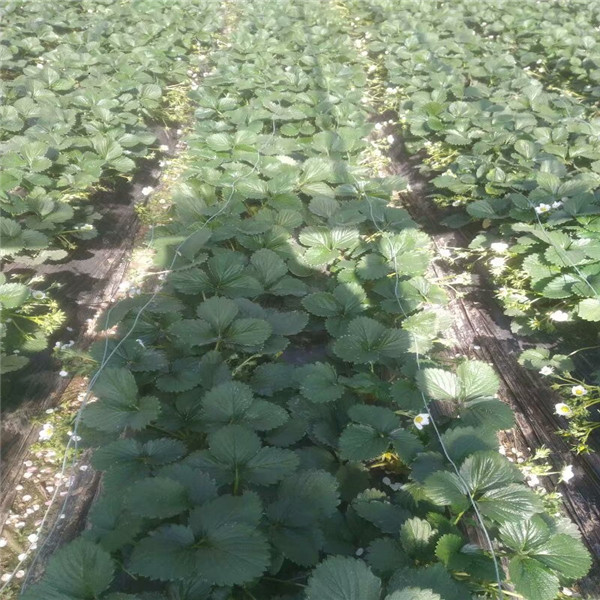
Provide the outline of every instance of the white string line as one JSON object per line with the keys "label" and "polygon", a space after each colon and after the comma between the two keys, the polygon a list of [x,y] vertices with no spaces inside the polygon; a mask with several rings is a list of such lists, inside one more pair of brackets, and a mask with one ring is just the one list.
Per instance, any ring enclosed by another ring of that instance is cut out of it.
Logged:
{"label": "white string line", "polygon": [[[108,335],[105,340],[105,348],[102,363],[88,384],[85,397],[77,413],[73,428],[73,433],[68,442],[64,454],[61,472],[61,480],[67,469],[68,452],[72,445],[76,454],[78,447],[78,439],[77,432],[83,410],[88,403],[91,395],[91,389],[114,355],[134,331],[141,316],[155,299],[162,287],[158,286],[148,300],[138,311],[130,328],[125,335],[117,344],[107,357],[106,353],[108,348]],[[247,178],[257,170],[261,157],[261,152],[273,139],[276,129],[275,121],[272,117],[272,132],[257,151],[257,159],[250,171],[235,178],[231,184],[231,189],[227,198],[220,209],[203,223],[201,227],[191,233],[177,246],[167,272],[171,271],[177,259],[180,255],[180,249],[192,236],[203,229],[226,210],[235,192],[235,185],[241,180]],[[72,496],[74,483],[73,470],[77,463],[75,455],[70,467],[71,475],[68,489],[62,507],[54,524],[41,546],[37,550],[33,560],[28,569],[28,574],[22,585],[21,596],[25,589],[33,571],[33,567],[39,558],[42,550],[46,545],[56,529],[68,502]],[[48,518],[60,488],[57,487],[36,534],[40,534]],[[17,564],[11,575],[11,579],[0,588],[0,593],[9,585],[18,568],[27,560],[27,556]],[[151,240],[148,245],[150,248],[154,238],[154,225],[151,229]],[[106,323],[108,324],[113,305],[107,314]]]}

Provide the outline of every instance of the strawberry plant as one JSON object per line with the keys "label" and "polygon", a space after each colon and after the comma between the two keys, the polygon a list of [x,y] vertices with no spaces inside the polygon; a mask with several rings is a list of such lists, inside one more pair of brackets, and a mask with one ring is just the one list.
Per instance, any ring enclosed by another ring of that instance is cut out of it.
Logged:
{"label": "strawberry plant", "polygon": [[2,348],[0,373],[4,374],[19,370],[29,362],[28,354],[43,350],[47,345],[47,338],[64,320],[64,315],[55,301],[50,298],[46,292],[34,289],[25,283],[8,279],[4,274],[0,274],[0,339],[2,339]]}
{"label": "strawberry plant", "polygon": [[[96,236],[100,216],[94,192],[113,187],[118,178],[130,178],[141,159],[151,157],[157,150],[156,137],[152,131],[153,124],[170,120],[171,107],[165,98],[169,87],[186,85],[193,55],[219,26],[214,11],[215,4],[208,3],[199,15],[195,1],[181,0],[174,4],[160,0],[141,0],[131,3],[58,1],[50,10],[46,2],[7,2],[3,7],[4,38],[0,45],[3,105],[0,109],[0,229],[3,259],[33,268],[42,262],[63,260],[74,247]],[[26,352],[43,349],[42,339],[58,325],[54,307],[45,320],[37,313],[38,332],[32,333],[40,343],[17,344],[13,335],[14,350]],[[25,361],[11,359],[10,370]]]}
{"label": "strawberry plant", "polygon": [[[596,220],[599,212],[597,124],[585,104],[534,76],[512,57],[512,47],[497,31],[516,26],[517,21],[489,26],[489,37],[471,29],[475,13],[485,15],[489,3],[452,4],[437,12],[382,1],[356,7],[370,21],[365,26],[369,36],[364,45],[384,69],[383,84],[390,90],[402,90],[382,97],[383,102],[398,112],[409,152],[425,151],[429,156],[425,170],[431,177],[433,197],[444,206],[464,206],[465,212],[452,214],[446,221],[449,226],[461,226],[473,220],[483,222],[485,233],[474,241],[474,249],[489,248],[496,243],[509,243],[502,266],[494,270],[500,284],[528,298],[520,312],[512,311],[514,330],[520,333],[555,332],[559,320],[582,325],[574,331],[592,330],[599,317],[598,258]],[[521,11],[545,11],[547,7],[525,2]],[[462,42],[454,43],[458,31]],[[415,35],[423,29],[428,35]],[[565,332],[568,326],[558,325]]]}
{"label": "strawberry plant", "polygon": [[[512,427],[512,411],[496,397],[500,382],[488,364],[463,360],[456,368],[436,362],[435,352],[449,324],[443,289],[426,280],[433,253],[430,240],[393,198],[405,184],[400,178],[373,177],[361,164],[371,126],[363,103],[368,63],[355,48],[341,9],[334,3],[255,0],[228,6],[233,32],[227,46],[211,52],[213,71],[191,95],[198,101],[194,131],[188,138],[190,162],[173,195],[173,221],[162,227],[158,265],[171,271],[159,294],[128,299],[113,307],[107,327],[118,325],[117,337],[107,342],[115,354],[92,388],[97,399],[84,408],[82,434],[95,451],[92,464],[104,473],[104,493],[90,514],[90,526],[78,540],[58,551],[43,580],[25,591],[24,598],[130,600],[278,598],[289,600],[457,600],[501,597],[500,585],[530,600],[553,600],[562,585],[586,574],[591,560],[571,525],[544,512],[541,499],[523,483],[522,473],[497,451],[496,431]],[[467,534],[474,528],[486,533],[488,544],[479,544]],[[92,350],[99,360],[105,353],[104,341]]]}

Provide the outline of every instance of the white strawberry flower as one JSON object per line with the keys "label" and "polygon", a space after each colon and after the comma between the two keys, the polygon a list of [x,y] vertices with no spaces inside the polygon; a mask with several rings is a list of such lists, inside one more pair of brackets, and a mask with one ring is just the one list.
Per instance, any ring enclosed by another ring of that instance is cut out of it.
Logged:
{"label": "white strawberry flower", "polygon": [[506,258],[504,257],[499,256],[491,259],[489,263],[490,265],[493,269],[502,270],[505,268],[506,264]]}
{"label": "white strawberry flower", "polygon": [[142,195],[147,196],[151,194],[154,190],[154,188],[150,186],[143,187],[141,191]]}
{"label": "white strawberry flower", "polygon": [[45,441],[50,440],[54,432],[54,426],[50,423],[44,423],[40,432],[39,433],[39,440],[41,441]]}
{"label": "white strawberry flower", "polygon": [[420,413],[415,417],[413,421],[415,426],[417,427],[417,429],[421,430],[425,427],[423,426],[429,425],[430,421],[430,417],[429,414],[425,413]]}
{"label": "white strawberry flower", "polygon": [[580,397],[588,394],[588,391],[584,386],[580,385],[576,385],[578,386],[573,386],[571,389],[571,393],[575,396],[576,396]]}
{"label": "white strawberry flower", "polygon": [[541,368],[539,372],[540,374],[545,376],[553,374],[554,370],[554,368],[546,365]]}
{"label": "white strawberry flower", "polygon": [[568,405],[564,403],[559,403],[555,404],[555,413],[562,416],[568,417],[572,415],[572,410],[569,405]]}
{"label": "white strawberry flower", "polygon": [[573,470],[573,466],[571,465],[567,465],[561,470],[560,479],[562,482],[566,483],[571,480],[574,476]]}
{"label": "white strawberry flower", "polygon": [[568,313],[565,312],[560,310],[556,310],[558,311],[555,311],[549,315],[550,319],[557,322],[563,322],[568,321],[570,317]]}
{"label": "white strawberry flower", "polygon": [[552,209],[551,205],[545,204],[546,203],[541,203],[541,204],[535,207],[535,212],[538,214],[543,214],[548,212]]}
{"label": "white strawberry flower", "polygon": [[490,245],[491,250],[497,253],[502,253],[507,251],[509,247],[507,243],[501,242],[495,242]]}

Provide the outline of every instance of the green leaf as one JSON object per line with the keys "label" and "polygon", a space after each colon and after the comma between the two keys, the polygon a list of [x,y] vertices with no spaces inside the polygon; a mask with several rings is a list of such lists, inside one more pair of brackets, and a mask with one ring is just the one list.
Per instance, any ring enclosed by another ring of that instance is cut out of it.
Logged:
{"label": "green leaf", "polygon": [[390,438],[395,450],[399,457],[405,464],[409,464],[424,447],[418,437],[409,431],[399,428],[398,428],[390,433]]}
{"label": "green leaf", "polygon": [[[182,581],[169,584],[167,593],[169,600],[208,600],[213,586],[205,580],[198,577],[191,576]],[[164,600],[164,597],[157,597],[156,600]],[[153,600],[150,596],[147,600]],[[133,600],[142,600],[140,599],[130,599]],[[119,600],[117,597],[115,600]]]}
{"label": "green leaf", "polygon": [[600,321],[600,300],[593,298],[589,298],[581,301],[577,306],[577,313],[579,317],[587,321],[591,321],[596,322]]}
{"label": "green leaf", "polygon": [[514,414],[511,408],[506,404],[498,399],[492,398],[483,398],[475,400],[469,401],[461,405],[460,416],[464,425],[469,425],[478,428],[489,428],[496,431],[511,429],[514,425]]}
{"label": "green leaf", "polygon": [[269,563],[268,546],[264,537],[253,527],[242,524],[214,524],[207,518],[197,518],[197,540],[191,529],[180,525],[168,525],[156,530],[152,536],[143,539],[135,546],[131,559],[130,569],[134,572],[152,579],[169,580],[188,578],[192,573],[204,580],[219,585],[240,585],[259,577],[265,570]]}
{"label": "green leaf", "polygon": [[334,351],[338,357],[346,361],[360,364],[380,361],[387,358],[395,359],[399,361],[410,346],[409,334],[404,331],[387,327],[372,319],[365,317],[358,317],[353,320],[348,327],[347,334],[338,339],[334,345]]}
{"label": "green leaf", "polygon": [[307,264],[313,266],[317,266],[333,262],[340,254],[340,250],[348,249],[355,245],[358,241],[358,231],[354,229],[343,228],[307,227],[300,232],[299,239],[300,243],[310,248],[304,253],[304,259]]}
{"label": "green leaf", "polygon": [[206,473],[181,463],[173,463],[162,467],[157,472],[157,476],[169,479],[180,483],[185,489],[188,497],[193,504],[202,504],[217,497],[217,486],[214,480],[209,477]]}
{"label": "green leaf", "polygon": [[243,346],[259,346],[263,344],[272,333],[272,329],[269,323],[261,319],[247,318],[249,319],[240,319],[233,322],[227,333],[227,339],[230,343]]}
{"label": "green leaf", "polygon": [[96,396],[102,400],[111,401],[120,401],[122,400],[133,401],[137,398],[138,390],[134,377],[131,372],[126,369],[109,369],[104,370],[95,383],[93,387],[93,391]]}
{"label": "green leaf", "polygon": [[367,550],[367,555],[366,559],[370,566],[378,573],[388,575],[392,573],[397,569],[399,564],[404,564],[408,559],[398,542],[394,539],[385,537],[375,539],[370,545]]}
{"label": "green leaf", "polygon": [[[196,554],[194,550],[195,540],[192,530],[186,526],[173,524],[163,526],[153,531],[151,535],[143,539],[136,544],[133,550],[128,568],[132,572],[155,580],[168,581],[188,578],[191,573],[198,574],[206,570],[196,559]],[[209,575],[208,581],[212,581]]]}
{"label": "green leaf", "polygon": [[414,569],[401,566],[394,574],[389,583],[388,590],[401,591],[407,588],[414,587],[421,589],[431,590],[439,595],[445,600],[464,600],[470,596],[470,593],[466,586],[455,581],[440,563],[422,568]]}
{"label": "green leaf", "polygon": [[336,316],[340,310],[337,302],[333,294],[326,292],[317,292],[312,294],[311,294],[302,299],[302,304],[306,310],[315,315],[322,317],[329,317]]}
{"label": "green leaf", "polygon": [[418,372],[416,377],[419,388],[429,397],[436,400],[450,401],[458,398],[460,389],[458,377],[452,373],[441,369],[433,368],[427,368]]}
{"label": "green leaf", "polygon": [[23,597],[29,600],[39,600],[43,598],[50,600],[54,598],[75,598],[79,600],[94,600],[110,586],[114,575],[114,564],[108,552],[92,542],[82,539],[78,539],[58,551],[50,560],[42,582],[35,585],[28,589]]}
{"label": "green leaf", "polygon": [[531,548],[542,545],[550,538],[550,532],[547,524],[538,515],[530,519],[518,521],[508,522],[502,525],[500,531],[500,535],[502,542],[512,549],[518,552],[522,552],[527,551]]}
{"label": "green leaf", "polygon": [[299,461],[295,453],[291,451],[269,447],[262,448],[260,440],[256,434],[239,425],[229,425],[208,436],[209,451],[202,451],[191,454],[187,460],[188,464],[205,471],[219,483],[232,483],[236,485],[247,483],[259,485],[270,485],[282,479],[297,468]]}
{"label": "green leaf", "polygon": [[446,534],[441,537],[437,543],[435,551],[436,555],[448,570],[456,572],[465,572],[470,573],[472,577],[489,581],[496,581],[496,574],[494,564],[491,558],[485,554],[480,548],[471,544],[466,544],[460,535],[454,534]]}
{"label": "green leaf", "polygon": [[251,383],[254,390],[259,394],[263,396],[272,396],[277,392],[291,387],[295,387],[294,376],[295,368],[291,365],[276,363],[263,363],[254,370]]}
{"label": "green leaf", "polygon": [[460,384],[461,393],[460,395],[462,400],[473,400],[478,398],[495,396],[499,387],[499,381],[492,367],[484,362],[471,360],[463,362],[459,365],[456,371]]}
{"label": "green leaf", "polygon": [[207,261],[205,269],[197,268],[175,273],[170,277],[173,284],[178,291],[184,294],[194,295],[202,293],[225,296],[231,298],[254,297],[262,293],[262,286],[256,279],[246,273],[245,259],[240,253],[227,251],[214,256]]}
{"label": "green leaf", "polygon": [[29,363],[29,359],[27,357],[15,355],[7,355],[3,353],[0,353],[0,374],[4,374],[16,371],[22,368]]}
{"label": "green leaf", "polygon": [[293,311],[281,312],[274,309],[265,309],[265,315],[266,319],[271,326],[273,334],[287,336],[296,335],[302,331],[306,326],[308,322],[308,315],[303,311]]}
{"label": "green leaf", "polygon": [[347,557],[335,556],[327,559],[314,570],[309,580],[306,595],[306,600],[380,600],[381,588],[381,582],[363,561]]}
{"label": "green leaf", "polygon": [[341,397],[344,391],[343,386],[339,385],[337,379],[337,374],[334,368],[330,364],[318,362],[314,364],[302,367],[296,372],[296,376],[300,382],[300,390],[303,396],[312,402],[319,403],[333,402]]}
{"label": "green leaf", "polygon": [[515,142],[514,146],[516,151],[527,159],[533,158],[537,153],[536,143],[522,139]]}
{"label": "green leaf", "polygon": [[580,540],[578,540],[566,534],[558,534],[551,537],[550,539],[535,545],[530,552],[530,555],[547,567],[559,572],[562,577],[569,579],[577,579],[585,576],[589,571],[592,565],[591,557]]}
{"label": "green leaf", "polygon": [[264,248],[254,253],[251,258],[251,263],[258,272],[258,278],[266,289],[274,283],[283,277],[288,271],[286,264],[280,256],[271,250]]}
{"label": "green leaf", "polygon": [[271,325],[263,319],[249,318],[236,319],[239,309],[235,302],[226,298],[220,298],[215,296],[204,302],[198,307],[197,313],[201,318],[196,320],[188,319],[176,322],[169,327],[169,332],[180,340],[191,346],[199,346],[223,342],[228,345],[253,347],[262,345],[270,336],[272,332]]}
{"label": "green leaf", "polygon": [[460,424],[447,430],[442,436],[442,440],[450,457],[456,462],[462,461],[465,457],[478,451],[497,450],[497,442],[488,430],[476,429],[472,427],[464,427]]}
{"label": "green leaf", "polygon": [[106,476],[107,484],[118,486],[130,484],[137,480],[150,474],[152,468],[170,463],[182,457],[185,452],[185,445],[180,441],[169,439],[161,439],[151,440],[143,444],[133,439],[122,439],[103,446],[94,453],[92,464],[96,469],[109,471]]}
{"label": "green leaf", "polygon": [[190,514],[189,527],[178,525],[163,526],[139,542],[134,549],[130,567],[133,572],[155,579],[163,580],[188,579],[191,573],[203,580],[219,585],[240,585],[261,575],[269,563],[268,546],[264,537],[255,529],[262,511],[258,496],[246,493],[243,497],[221,496],[197,508]]}
{"label": "green leaf", "polygon": [[239,424],[248,426],[258,431],[267,431],[283,425],[288,420],[288,414],[284,409],[270,402],[255,399],[249,386],[236,382],[226,382],[214,388],[206,394],[202,401],[202,418],[213,430],[228,424]]}
{"label": "green leaf", "polygon": [[496,452],[477,452],[466,459],[460,467],[460,473],[469,489],[475,493],[480,493],[499,488],[503,488],[509,484],[521,479],[518,469],[504,457]]}
{"label": "green leaf", "polygon": [[339,440],[339,446],[341,457],[346,460],[356,460],[354,461],[369,460],[375,458],[386,452],[390,445],[390,440],[388,436],[369,425],[355,424],[350,424],[343,432]]}
{"label": "green leaf", "polygon": [[170,479],[159,477],[152,477],[135,483],[128,492],[125,504],[132,513],[143,517],[156,518],[165,518],[174,516],[188,509],[190,505],[185,488],[181,483]]}
{"label": "green leaf", "polygon": [[533,558],[517,556],[510,560],[509,565],[509,572],[511,580],[514,585],[517,592],[529,600],[554,600],[558,594],[559,590],[559,580],[554,574],[546,569],[543,565]]}
{"label": "green leaf", "polygon": [[263,509],[260,498],[256,493],[247,492],[240,496],[222,495],[199,507],[195,508],[190,515],[189,525],[197,534],[198,530],[226,526],[233,524],[242,524],[250,526],[258,526],[262,517]]}
{"label": "green leaf", "polygon": [[433,541],[438,532],[425,520],[415,517],[406,521],[402,526],[400,530],[400,540],[405,551],[408,555],[416,559],[428,559]]}
{"label": "green leaf", "polygon": [[530,518],[533,514],[541,512],[543,508],[541,500],[534,492],[519,484],[508,484],[503,487],[489,490],[484,493],[477,501],[479,509],[482,514],[495,521],[501,523],[508,521],[526,519]]}
{"label": "green leaf", "polygon": [[91,428],[109,432],[114,431],[121,431],[128,428],[136,430],[142,429],[158,418],[160,411],[160,403],[158,399],[153,397],[137,397],[137,385],[131,372],[126,369],[109,368],[103,371],[93,387],[93,392],[99,397],[99,401],[87,405],[84,409],[82,415],[82,422]]}
{"label": "green leaf", "polygon": [[89,516],[91,527],[84,535],[91,540],[97,542],[107,551],[113,552],[132,542],[142,530],[144,521],[141,517],[137,517],[123,509],[123,499],[116,496],[104,496],[94,503]]}
{"label": "green leaf", "polygon": [[29,288],[23,284],[15,283],[4,283],[0,285],[0,303],[4,308],[11,309],[19,307],[29,298],[30,294]]}
{"label": "green leaf", "polygon": [[277,502],[283,514],[291,515],[301,523],[309,523],[315,520],[330,517],[335,513],[340,501],[337,481],[331,474],[321,470],[301,470],[283,480],[280,485]]}
{"label": "green leaf", "polygon": [[410,515],[407,510],[395,504],[392,504],[385,493],[375,489],[368,489],[358,495],[352,502],[352,506],[357,513],[364,519],[372,523],[384,532],[396,535],[402,525]]}
{"label": "green leaf", "polygon": [[271,529],[270,539],[275,548],[291,561],[302,566],[311,566],[317,563],[319,559],[319,554],[323,544],[323,535],[319,528],[315,527],[293,527],[279,524]]}
{"label": "green leaf", "polygon": [[328,181],[334,183],[338,181],[338,177],[335,172],[336,168],[336,163],[327,159],[318,157],[314,157],[306,160],[302,165],[302,173],[300,183],[300,185],[324,181]]}
{"label": "green leaf", "polygon": [[233,147],[233,143],[230,135],[225,133],[218,133],[207,136],[206,140],[206,144],[213,150],[217,152],[230,151]]}
{"label": "green leaf", "polygon": [[465,510],[469,506],[469,502],[467,498],[467,488],[457,475],[447,472],[441,471],[429,476],[425,481],[425,491],[427,495],[434,503],[444,505],[450,505],[459,511]]}

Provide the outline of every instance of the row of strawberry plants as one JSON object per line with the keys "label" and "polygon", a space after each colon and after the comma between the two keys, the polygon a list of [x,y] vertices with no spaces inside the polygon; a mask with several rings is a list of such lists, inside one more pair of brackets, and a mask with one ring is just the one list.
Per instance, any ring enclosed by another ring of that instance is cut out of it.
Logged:
{"label": "row of strawberry plants", "polygon": [[591,105],[600,98],[600,43],[597,38],[600,27],[600,8],[597,3],[580,0],[565,2],[558,0],[547,2],[523,2],[515,0],[506,2],[472,2],[453,7],[463,13],[465,23],[487,38],[498,40],[514,57],[517,62],[546,84],[567,90]]}
{"label": "row of strawberry plants", "polygon": [[[3,101],[0,110],[0,230],[2,259],[31,266],[64,259],[76,245],[97,236],[96,223],[102,218],[92,200],[96,191],[112,186],[120,178],[130,178],[141,159],[151,157],[160,151],[149,125],[157,120],[166,119],[177,109],[176,88],[189,80],[190,54],[198,50],[220,24],[215,17],[216,2],[199,4],[196,0],[139,0],[127,3],[61,0],[51,3],[35,0],[27,2],[7,2],[2,6],[4,34],[0,47]],[[2,306],[3,372],[15,370],[26,364],[25,354],[45,349],[48,336],[65,318],[51,297],[53,293],[39,278],[4,281],[0,285],[0,302]]]}
{"label": "row of strawberry plants", "polygon": [[[365,20],[357,30],[357,42],[381,70],[375,76],[381,104],[397,112],[408,152],[425,154],[424,172],[431,178],[433,198],[444,207],[464,207],[446,219],[446,224],[457,228],[475,220],[483,227],[470,246],[476,256],[484,258],[497,284],[498,294],[515,332],[555,342],[560,335],[558,352],[596,345],[600,315],[600,145],[598,141],[598,120],[590,116],[589,106],[560,91],[548,90],[512,57],[511,47],[499,39],[480,35],[467,24],[479,6],[456,3],[432,12],[427,6],[381,0],[367,3],[349,3]],[[587,438],[594,425],[589,422],[589,409],[597,399],[595,386],[581,387],[581,382],[568,375],[556,383],[572,400],[564,415],[575,418],[569,430],[579,450],[587,450]],[[562,353],[551,357],[547,351],[536,351],[532,357],[524,356],[524,362],[548,373],[572,371],[572,364]]]}
{"label": "row of strawberry plants", "polygon": [[[211,54],[214,69],[194,95],[198,103],[195,130],[187,139],[189,165],[174,193],[173,221],[162,228],[157,261],[171,272],[159,294],[126,299],[112,309],[106,327],[118,324],[118,333],[93,349],[97,359],[115,352],[93,388],[97,400],[83,410],[81,434],[96,449],[92,465],[104,472],[104,493],[92,510],[89,530],[54,556],[43,581],[25,592],[24,598],[128,600],[277,598],[283,600],[457,600],[500,597],[497,577],[529,600],[552,600],[561,586],[585,574],[591,561],[571,524],[545,513],[541,498],[525,486],[519,470],[497,452],[496,430],[512,427],[512,411],[495,397],[499,382],[488,364],[463,360],[456,369],[442,368],[429,356],[448,325],[444,291],[425,277],[433,256],[431,243],[394,199],[393,191],[403,184],[397,178],[373,178],[360,164],[371,128],[363,100],[368,62],[354,47],[340,9],[334,2],[254,0],[227,6],[238,13],[229,45]],[[475,546],[464,533],[470,527],[480,529],[478,514],[493,545],[495,560],[507,559],[511,584],[497,571],[489,548]]]}

